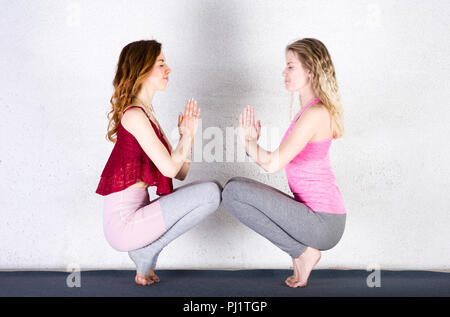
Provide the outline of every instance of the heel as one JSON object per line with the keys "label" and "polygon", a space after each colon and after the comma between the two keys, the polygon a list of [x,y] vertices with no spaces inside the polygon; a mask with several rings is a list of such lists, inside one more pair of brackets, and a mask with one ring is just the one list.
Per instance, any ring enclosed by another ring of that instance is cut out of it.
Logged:
{"label": "heel", "polygon": [[128,254],[131,259],[134,263],[136,267],[136,270],[137,274],[141,274],[146,275],[146,273],[150,270],[152,263],[145,260],[141,255],[139,251],[142,249],[138,249],[138,250],[129,251]]}

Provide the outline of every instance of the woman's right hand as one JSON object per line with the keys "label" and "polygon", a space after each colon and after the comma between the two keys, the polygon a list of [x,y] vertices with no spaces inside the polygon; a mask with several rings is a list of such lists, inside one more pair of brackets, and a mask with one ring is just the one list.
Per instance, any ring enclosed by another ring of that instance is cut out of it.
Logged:
{"label": "woman's right hand", "polygon": [[193,139],[197,131],[199,118],[200,118],[201,109],[197,107],[197,101],[192,98],[187,101],[184,114],[181,114],[178,119],[178,125],[180,136],[185,135]]}
{"label": "woman's right hand", "polygon": [[258,141],[261,133],[261,123],[259,119],[255,124],[255,119],[254,108],[248,105],[240,115],[239,118],[239,131],[238,129],[240,139],[242,144],[246,145],[247,142],[252,141]]}

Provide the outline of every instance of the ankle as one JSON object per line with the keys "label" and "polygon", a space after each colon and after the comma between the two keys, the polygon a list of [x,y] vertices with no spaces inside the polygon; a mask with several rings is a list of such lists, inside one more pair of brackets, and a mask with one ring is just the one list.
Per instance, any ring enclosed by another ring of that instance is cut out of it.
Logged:
{"label": "ankle", "polygon": [[307,247],[307,248],[300,256],[295,259],[297,260],[301,260],[306,258],[315,257],[321,257],[321,251],[317,249],[311,247]]}

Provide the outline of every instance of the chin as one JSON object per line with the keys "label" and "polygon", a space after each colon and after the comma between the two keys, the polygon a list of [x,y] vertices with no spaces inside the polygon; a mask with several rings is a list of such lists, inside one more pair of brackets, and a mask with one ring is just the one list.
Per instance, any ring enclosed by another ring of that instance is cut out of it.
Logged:
{"label": "chin", "polygon": [[287,86],[289,87],[285,87],[285,89],[289,92],[294,92],[297,90],[290,88],[292,87]]}

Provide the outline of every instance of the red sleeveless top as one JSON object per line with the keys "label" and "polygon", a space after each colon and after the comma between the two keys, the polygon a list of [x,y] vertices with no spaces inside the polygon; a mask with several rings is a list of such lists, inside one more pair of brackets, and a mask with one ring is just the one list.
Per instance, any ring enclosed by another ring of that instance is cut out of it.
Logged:
{"label": "red sleeveless top", "polygon": [[[103,171],[101,177],[96,193],[104,196],[105,195],[123,190],[136,183],[139,179],[151,186],[157,186],[156,194],[160,196],[171,193],[173,190],[172,178],[166,177],[160,172],[141,147],[135,137],[123,127],[120,119],[117,132],[117,139],[115,145]],[[148,117],[156,134],[162,143],[171,154],[170,149],[161,132],[149,117]],[[133,106],[124,110],[122,114],[127,110],[136,107],[141,109],[147,115],[144,110],[138,106]]]}

